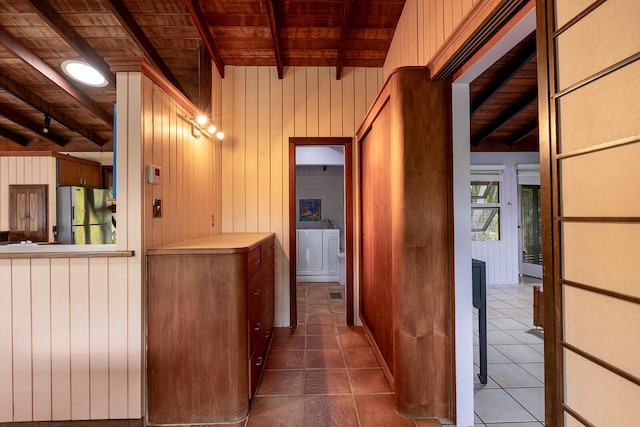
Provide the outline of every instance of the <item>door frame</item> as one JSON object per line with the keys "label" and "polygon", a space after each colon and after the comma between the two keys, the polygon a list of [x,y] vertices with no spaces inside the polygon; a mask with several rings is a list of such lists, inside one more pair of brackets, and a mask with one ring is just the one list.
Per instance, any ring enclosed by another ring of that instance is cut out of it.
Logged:
{"label": "door frame", "polygon": [[346,317],[346,323],[349,327],[354,325],[354,285],[353,281],[354,261],[354,228],[353,212],[354,204],[353,197],[354,193],[353,182],[353,137],[289,137],[289,251],[290,257],[290,327],[297,327],[297,292],[296,225],[296,146],[344,146],[344,180],[345,202],[345,257]]}

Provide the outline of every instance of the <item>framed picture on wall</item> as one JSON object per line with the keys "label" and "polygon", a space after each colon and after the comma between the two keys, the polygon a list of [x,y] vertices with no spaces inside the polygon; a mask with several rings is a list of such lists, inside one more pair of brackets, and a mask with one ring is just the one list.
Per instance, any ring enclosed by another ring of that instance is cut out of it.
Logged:
{"label": "framed picture on wall", "polygon": [[300,199],[300,204],[299,208],[300,216],[300,221],[321,221],[321,199]]}

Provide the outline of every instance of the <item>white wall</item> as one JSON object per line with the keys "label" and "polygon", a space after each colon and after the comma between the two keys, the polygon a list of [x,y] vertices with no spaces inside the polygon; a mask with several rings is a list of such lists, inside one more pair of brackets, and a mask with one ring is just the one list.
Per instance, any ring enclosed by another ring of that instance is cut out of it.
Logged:
{"label": "white wall", "polygon": [[539,156],[538,152],[486,153],[472,153],[471,154],[471,165],[505,165],[500,192],[500,205],[501,237],[500,241],[472,241],[472,257],[486,262],[487,284],[513,284],[518,283],[520,270],[519,235],[520,212],[517,183],[516,164],[529,163],[539,163]]}
{"label": "white wall", "polygon": [[221,127],[225,134],[222,150],[222,232],[276,232],[275,275],[275,326],[286,326],[290,325],[289,312],[289,142],[289,137],[353,137],[367,110],[377,95],[383,83],[381,68],[356,68],[346,67],[340,80],[335,80],[335,70],[330,67],[285,67],[284,79],[279,79],[275,67],[242,67],[226,66],[224,80],[214,75],[214,111],[221,111]]}

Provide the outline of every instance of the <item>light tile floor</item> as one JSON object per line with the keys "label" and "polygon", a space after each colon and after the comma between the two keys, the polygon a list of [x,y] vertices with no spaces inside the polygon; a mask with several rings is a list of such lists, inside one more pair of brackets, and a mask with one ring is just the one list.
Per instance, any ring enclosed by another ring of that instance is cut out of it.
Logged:
{"label": "light tile floor", "polygon": [[[512,285],[487,285],[488,382],[484,385],[475,376],[475,426],[500,427],[539,427],[544,425],[544,378],[543,331],[532,324],[533,304],[533,286],[541,284],[541,280],[525,277],[522,284]],[[477,316],[477,310],[474,308],[474,352],[475,374],[479,373],[479,346]]]}

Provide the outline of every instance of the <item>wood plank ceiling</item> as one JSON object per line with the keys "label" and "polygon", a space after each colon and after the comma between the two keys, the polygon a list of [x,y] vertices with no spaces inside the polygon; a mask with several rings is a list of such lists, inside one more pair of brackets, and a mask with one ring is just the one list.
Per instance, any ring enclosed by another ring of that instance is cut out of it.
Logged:
{"label": "wood plank ceiling", "polygon": [[[336,78],[341,78],[344,67],[382,67],[406,0],[61,0],[0,0],[0,151],[38,150],[45,151],[112,151],[113,117],[116,89],[112,66],[124,60],[147,60],[200,108],[206,112],[210,103],[210,75],[212,67],[224,77],[224,65],[276,67],[281,79],[289,66],[335,66]],[[104,88],[94,88],[74,82],[61,71],[62,62],[69,59],[84,60],[102,72],[109,82]],[[490,100],[483,103],[474,116],[485,121],[475,136],[474,149],[479,150],[485,147],[514,150],[525,145],[520,141],[508,143],[503,136],[484,135],[490,128],[487,110],[494,102]],[[48,133],[43,131],[46,116],[52,118]],[[509,126],[503,125],[496,132],[506,132]],[[483,83],[487,94],[490,83]],[[497,94],[510,85],[504,85]]]}

